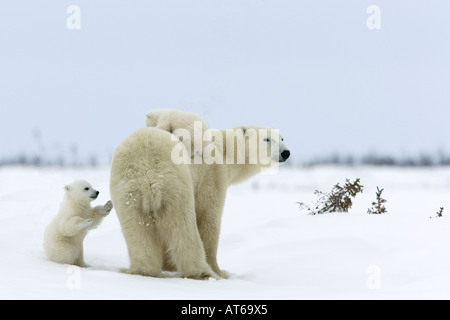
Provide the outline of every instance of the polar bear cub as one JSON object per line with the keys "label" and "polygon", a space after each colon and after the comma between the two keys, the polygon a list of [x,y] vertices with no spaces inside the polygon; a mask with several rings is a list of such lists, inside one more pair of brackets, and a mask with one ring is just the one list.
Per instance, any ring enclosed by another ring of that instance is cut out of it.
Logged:
{"label": "polar bear cub", "polygon": [[174,109],[157,109],[151,111],[146,114],[146,126],[159,128],[163,130],[171,132],[179,138],[182,137],[182,142],[191,155],[192,156],[197,155],[202,156],[203,152],[203,141],[211,141],[212,136],[209,131],[209,127],[203,119],[194,113],[181,111]]}
{"label": "polar bear cub", "polygon": [[112,202],[108,201],[105,205],[91,207],[90,203],[98,197],[99,191],[95,190],[88,182],[82,180],[78,180],[64,187],[65,191],[65,195],[58,214],[45,229],[44,236],[44,249],[48,259],[56,263],[76,265],[82,267],[89,266],[84,262],[83,255],[83,241],[89,230],[94,228],[99,225],[103,218],[109,214],[113,207]]}

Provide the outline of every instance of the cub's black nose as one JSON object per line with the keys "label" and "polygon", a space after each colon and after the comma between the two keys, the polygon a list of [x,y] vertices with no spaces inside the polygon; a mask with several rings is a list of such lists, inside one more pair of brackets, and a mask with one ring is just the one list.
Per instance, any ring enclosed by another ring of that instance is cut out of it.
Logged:
{"label": "cub's black nose", "polygon": [[285,150],[281,153],[281,157],[285,160],[287,160],[290,156],[290,152],[289,150]]}

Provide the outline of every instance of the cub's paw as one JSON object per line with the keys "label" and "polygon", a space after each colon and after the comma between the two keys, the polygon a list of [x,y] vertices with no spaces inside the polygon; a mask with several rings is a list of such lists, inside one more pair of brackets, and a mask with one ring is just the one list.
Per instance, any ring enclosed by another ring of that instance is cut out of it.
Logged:
{"label": "cub's paw", "polygon": [[90,219],[87,219],[77,224],[77,228],[78,230],[82,230],[92,225],[93,221],[93,218],[88,218]]}
{"label": "cub's paw", "polygon": [[109,214],[113,207],[112,201],[110,199],[104,206],[104,215],[105,215]]}

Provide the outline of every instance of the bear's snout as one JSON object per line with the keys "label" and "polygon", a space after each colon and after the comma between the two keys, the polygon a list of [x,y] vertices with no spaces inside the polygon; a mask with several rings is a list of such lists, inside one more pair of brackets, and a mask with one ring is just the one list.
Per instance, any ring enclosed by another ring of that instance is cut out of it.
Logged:
{"label": "bear's snout", "polygon": [[94,199],[96,199],[98,196],[100,192],[98,191],[94,191],[91,195],[90,197]]}
{"label": "bear's snout", "polygon": [[283,150],[285,151],[281,152],[281,158],[282,162],[285,162],[290,156],[290,151],[288,150]]}

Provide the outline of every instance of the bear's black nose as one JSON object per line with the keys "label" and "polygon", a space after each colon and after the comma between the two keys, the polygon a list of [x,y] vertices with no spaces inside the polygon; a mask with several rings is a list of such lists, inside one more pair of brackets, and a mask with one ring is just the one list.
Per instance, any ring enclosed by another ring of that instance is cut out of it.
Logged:
{"label": "bear's black nose", "polygon": [[285,150],[281,153],[281,157],[285,160],[287,160],[290,156],[290,152],[289,150]]}
{"label": "bear's black nose", "polygon": [[96,195],[98,196],[100,192],[98,191],[96,191]]}

